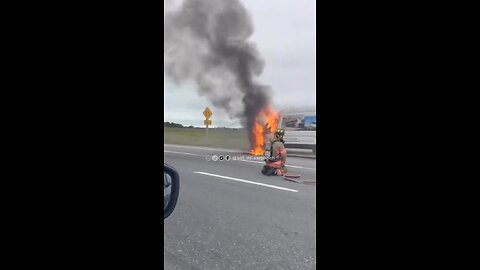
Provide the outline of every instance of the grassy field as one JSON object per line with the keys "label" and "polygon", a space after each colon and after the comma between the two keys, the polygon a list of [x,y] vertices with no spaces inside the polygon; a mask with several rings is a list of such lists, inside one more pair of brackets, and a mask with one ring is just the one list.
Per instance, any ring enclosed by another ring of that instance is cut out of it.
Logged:
{"label": "grassy field", "polygon": [[182,128],[164,128],[164,144],[174,144],[185,145],[200,146],[224,148],[247,150],[249,149],[249,144],[246,130],[213,129],[209,129],[208,134],[208,139],[206,138],[206,129]]}

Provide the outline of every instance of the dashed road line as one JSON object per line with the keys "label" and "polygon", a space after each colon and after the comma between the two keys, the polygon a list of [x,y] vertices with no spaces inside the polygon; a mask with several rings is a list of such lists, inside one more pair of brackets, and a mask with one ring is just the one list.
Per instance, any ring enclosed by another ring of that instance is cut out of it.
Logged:
{"label": "dashed road line", "polygon": [[194,173],[199,174],[225,179],[235,181],[251,184],[256,185],[268,187],[281,190],[293,192],[298,192],[298,190],[295,190],[277,186],[265,184],[247,180],[236,178],[225,176],[213,174],[205,172],[202,172],[194,171]]}

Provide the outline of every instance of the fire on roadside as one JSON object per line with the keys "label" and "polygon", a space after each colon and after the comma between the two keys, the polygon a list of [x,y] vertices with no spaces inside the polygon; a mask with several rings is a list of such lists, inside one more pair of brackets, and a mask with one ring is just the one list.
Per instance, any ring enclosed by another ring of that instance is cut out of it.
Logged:
{"label": "fire on roadside", "polygon": [[257,116],[253,127],[250,131],[251,144],[251,149],[249,153],[256,156],[263,155],[264,151],[266,134],[269,132],[274,132],[277,128],[280,117],[279,113],[274,110],[271,106],[267,106],[261,110],[258,116]]}

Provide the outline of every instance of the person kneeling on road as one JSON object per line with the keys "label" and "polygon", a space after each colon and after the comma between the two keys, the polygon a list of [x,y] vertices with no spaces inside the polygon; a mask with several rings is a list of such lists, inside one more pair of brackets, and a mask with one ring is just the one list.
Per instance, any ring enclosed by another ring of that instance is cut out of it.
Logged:
{"label": "person kneeling on road", "polygon": [[266,157],[265,161],[266,163],[262,170],[262,174],[267,175],[276,175],[280,176],[284,175],[287,171],[286,167],[285,167],[287,151],[286,151],[283,138],[286,130],[281,129],[277,129],[273,135],[273,137],[271,131],[267,136],[267,143],[266,143],[264,156]]}

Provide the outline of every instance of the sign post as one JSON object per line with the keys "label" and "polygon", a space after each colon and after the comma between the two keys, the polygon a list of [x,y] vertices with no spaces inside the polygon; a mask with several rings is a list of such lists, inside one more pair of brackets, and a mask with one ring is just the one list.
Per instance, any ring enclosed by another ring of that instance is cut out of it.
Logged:
{"label": "sign post", "polygon": [[205,116],[204,124],[206,125],[206,135],[208,141],[208,129],[211,124],[212,124],[212,120],[211,122],[210,118],[213,114],[209,108],[208,107],[203,111],[203,115]]}

